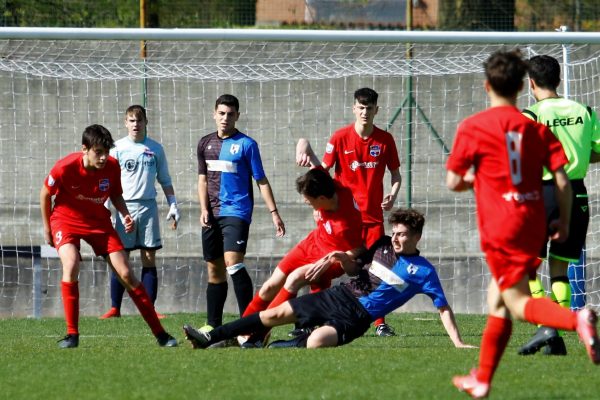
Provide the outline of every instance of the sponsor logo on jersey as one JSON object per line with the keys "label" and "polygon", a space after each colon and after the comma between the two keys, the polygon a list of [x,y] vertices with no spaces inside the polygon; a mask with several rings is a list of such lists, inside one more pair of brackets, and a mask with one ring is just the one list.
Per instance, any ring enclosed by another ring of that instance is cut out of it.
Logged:
{"label": "sponsor logo on jersey", "polygon": [[53,175],[48,175],[48,185],[52,187],[52,185],[53,187],[55,183],[55,179],[51,176]]}
{"label": "sponsor logo on jersey", "polygon": [[538,190],[533,191],[525,193],[515,192],[507,192],[501,195],[505,201],[509,202],[514,201],[518,203],[523,203],[527,201],[537,201],[541,200],[541,196]]}
{"label": "sponsor logo on jersey", "polygon": [[371,147],[370,145],[369,154],[373,157],[378,157],[381,153],[381,147],[378,145],[372,145]]}
{"label": "sponsor logo on jersey", "polygon": [[326,146],[326,153],[331,154],[333,152],[334,148],[333,144],[332,144],[328,142]]}
{"label": "sponsor logo on jersey", "polygon": [[355,171],[359,168],[372,169],[377,167],[378,163],[378,161],[368,162],[361,162],[354,160],[350,165],[351,171]]}
{"label": "sponsor logo on jersey", "polygon": [[224,160],[206,160],[207,167],[208,171],[220,172],[237,173],[237,164],[230,161]]}
{"label": "sponsor logo on jersey", "polygon": [[102,191],[108,191],[110,187],[110,182],[108,178],[104,178],[99,181],[99,190]]}
{"label": "sponsor logo on jersey", "polygon": [[78,200],[86,201],[90,201],[96,204],[104,204],[107,198],[108,197],[86,197],[80,194],[76,196],[77,201]]}
{"label": "sponsor logo on jersey", "polygon": [[552,120],[547,120],[546,122],[546,126],[550,128],[561,126],[569,126],[574,125],[583,124],[583,119],[580,115],[579,117],[576,117],[556,118]]}
{"label": "sponsor logo on jersey", "polygon": [[238,144],[232,144],[230,147],[230,153],[233,155],[238,153],[240,149],[240,145]]}
{"label": "sponsor logo on jersey", "polygon": [[131,159],[125,161],[124,163],[124,167],[126,171],[131,172],[135,171],[140,164],[141,164],[147,167],[151,167],[155,165],[155,161],[154,157],[149,159],[142,162],[141,163],[135,160]]}
{"label": "sponsor logo on jersey", "polygon": [[332,233],[332,229],[330,223],[330,221],[328,221],[323,225],[327,233],[331,235]]}

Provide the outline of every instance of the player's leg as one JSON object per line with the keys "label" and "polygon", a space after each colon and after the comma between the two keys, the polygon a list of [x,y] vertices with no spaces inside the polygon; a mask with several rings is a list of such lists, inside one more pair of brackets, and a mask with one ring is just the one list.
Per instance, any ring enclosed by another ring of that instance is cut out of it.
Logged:
{"label": "player's leg", "polygon": [[245,221],[239,218],[233,217],[226,217],[218,219],[220,224],[224,239],[223,243],[224,255],[226,270],[232,281],[240,315],[244,313],[253,296],[254,288],[251,278],[244,263],[244,256],[246,252],[249,234],[249,224]]}
{"label": "player's leg", "polygon": [[202,228],[202,238],[203,256],[207,263],[207,286],[206,290],[207,324],[208,329],[221,325],[224,305],[226,300],[228,289],[227,276],[225,263],[223,255],[223,235],[219,224],[215,221],[211,226]]}
{"label": "player's leg", "polygon": [[310,264],[298,268],[291,272],[286,278],[285,282],[283,286],[271,302],[268,307],[268,309],[276,307],[293,298],[297,297],[298,291],[309,283],[305,276],[306,271],[310,268],[312,264]]}
{"label": "player's leg", "polygon": [[65,337],[59,341],[59,348],[74,348],[78,346],[79,340],[78,319],[79,321],[79,291],[78,280],[80,265],[80,255],[78,247],[72,243],[65,243],[58,248],[58,252],[62,266],[62,273],[61,288],[63,304],[67,333]]}

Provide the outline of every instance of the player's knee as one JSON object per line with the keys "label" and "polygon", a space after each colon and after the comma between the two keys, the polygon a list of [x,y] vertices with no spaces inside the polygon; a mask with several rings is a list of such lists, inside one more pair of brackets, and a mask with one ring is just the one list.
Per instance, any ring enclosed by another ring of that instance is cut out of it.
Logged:
{"label": "player's knee", "polygon": [[322,326],[311,333],[307,340],[307,348],[312,349],[330,347],[336,347],[338,344],[338,338],[337,331],[333,327],[327,326]]}

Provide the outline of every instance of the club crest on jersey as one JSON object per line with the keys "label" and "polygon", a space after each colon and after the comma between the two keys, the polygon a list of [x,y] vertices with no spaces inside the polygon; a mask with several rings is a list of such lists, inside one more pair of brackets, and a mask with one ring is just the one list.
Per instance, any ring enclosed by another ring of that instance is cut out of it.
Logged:
{"label": "club crest on jersey", "polygon": [[331,154],[333,152],[334,148],[333,144],[332,144],[328,142],[326,146],[326,153]]}
{"label": "club crest on jersey", "polygon": [[53,187],[55,183],[55,179],[51,176],[53,175],[48,175],[48,185],[52,187],[52,185]]}
{"label": "club crest on jersey", "polygon": [[109,179],[108,178],[104,178],[99,181],[99,190],[102,191],[108,191],[110,187]]}
{"label": "club crest on jersey", "polygon": [[374,157],[378,157],[380,155],[381,151],[381,147],[378,145],[372,145],[369,150],[369,154]]}
{"label": "club crest on jersey", "polygon": [[238,153],[240,149],[240,145],[238,144],[232,144],[230,148],[230,153],[233,155]]}
{"label": "club crest on jersey", "polygon": [[328,221],[323,225],[327,233],[331,235],[332,233],[332,229],[330,223],[330,221]]}
{"label": "club crest on jersey", "polygon": [[414,275],[417,273],[418,269],[418,267],[411,263],[411,264],[408,265],[406,269],[409,274]]}

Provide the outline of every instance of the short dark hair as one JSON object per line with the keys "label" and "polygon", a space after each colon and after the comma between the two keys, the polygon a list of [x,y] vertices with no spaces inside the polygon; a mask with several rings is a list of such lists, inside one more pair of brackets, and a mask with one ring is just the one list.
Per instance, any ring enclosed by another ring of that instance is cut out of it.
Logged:
{"label": "short dark hair", "polygon": [[546,89],[556,90],[560,83],[560,64],[555,58],[547,55],[533,56],[529,61],[529,76],[535,83],[535,84],[541,88]]}
{"label": "short dark hair", "polygon": [[387,221],[392,225],[396,224],[400,224],[404,225],[409,228],[412,233],[422,234],[423,229],[425,221],[424,215],[418,211],[414,209],[408,208],[406,209],[402,208],[398,208],[391,213]]}
{"label": "short dark hair", "polygon": [[496,51],[483,63],[486,78],[494,92],[505,97],[511,97],[516,95],[522,87],[524,77],[528,69],[527,63],[522,59],[520,50],[516,49],[511,51]]}
{"label": "short dark hair", "polygon": [[358,89],[354,93],[354,97],[355,101],[363,105],[373,104],[376,105],[378,100],[378,93],[372,89],[367,87]]}
{"label": "short dark hair", "polygon": [[230,94],[224,94],[220,96],[216,99],[215,106],[215,110],[217,109],[220,104],[235,108],[236,111],[239,112],[239,100],[234,96]]}
{"label": "short dark hair", "polygon": [[141,116],[146,122],[147,120],[146,111],[144,107],[140,105],[132,105],[127,108],[125,115],[127,116],[131,114],[139,118]]}
{"label": "short dark hair", "polygon": [[111,134],[108,129],[101,125],[96,124],[88,126],[84,130],[82,136],[82,145],[89,149],[97,145],[99,145],[103,148],[108,150],[114,147],[114,141]]}
{"label": "short dark hair", "polygon": [[315,198],[316,198],[322,195],[329,199],[333,197],[335,193],[335,184],[328,172],[320,168],[309,169],[309,171],[296,179],[296,186],[298,193]]}

